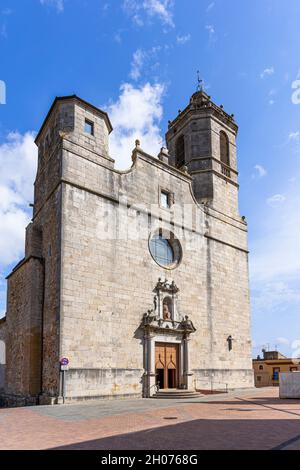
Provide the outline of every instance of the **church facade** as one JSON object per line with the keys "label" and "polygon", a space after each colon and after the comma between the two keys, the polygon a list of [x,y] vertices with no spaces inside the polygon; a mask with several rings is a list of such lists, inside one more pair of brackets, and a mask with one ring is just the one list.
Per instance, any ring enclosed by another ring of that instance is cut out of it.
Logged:
{"label": "church facade", "polygon": [[[5,319],[0,322],[0,340],[4,341],[6,349],[6,364],[2,396],[19,398],[28,403],[59,403],[65,401],[111,397],[152,397],[160,389],[177,389],[243,388],[253,386],[251,350],[247,231],[247,222],[239,213],[236,148],[237,124],[221,107],[216,106],[203,90],[197,90],[188,104],[168,126],[166,137],[167,148],[162,148],[158,157],[148,155],[137,140],[132,153],[132,167],[126,171],[116,170],[109,154],[109,135],[112,129],[108,114],[74,95],[56,98],[36,138],[38,149],[38,168],[35,183],[33,218],[26,230],[25,256],[8,277],[7,312]],[[61,358],[68,358],[68,367],[61,367]]]}

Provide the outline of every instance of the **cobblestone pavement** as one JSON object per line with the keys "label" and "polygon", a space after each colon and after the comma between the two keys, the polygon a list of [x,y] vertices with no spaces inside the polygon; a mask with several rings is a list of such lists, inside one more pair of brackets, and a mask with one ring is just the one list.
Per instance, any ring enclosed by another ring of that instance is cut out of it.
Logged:
{"label": "cobblestone pavement", "polygon": [[102,449],[106,450],[117,449],[164,449],[168,450],[203,449],[300,449],[300,400],[279,400],[277,388],[265,388],[221,395],[206,396],[191,400],[158,400],[150,399],[120,400],[105,400],[96,403],[22,408],[0,409],[0,449]]}

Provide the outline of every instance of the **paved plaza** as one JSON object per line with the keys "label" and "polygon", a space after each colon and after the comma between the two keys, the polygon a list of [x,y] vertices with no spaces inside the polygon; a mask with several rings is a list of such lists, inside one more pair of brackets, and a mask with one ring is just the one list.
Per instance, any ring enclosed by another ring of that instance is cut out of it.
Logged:
{"label": "paved plaza", "polygon": [[96,450],[137,449],[155,450],[222,449],[300,449],[300,400],[279,400],[277,388],[266,388],[226,394],[204,396],[188,400],[139,399],[131,400],[107,400],[91,403],[69,405],[0,409],[0,449],[92,449]]}

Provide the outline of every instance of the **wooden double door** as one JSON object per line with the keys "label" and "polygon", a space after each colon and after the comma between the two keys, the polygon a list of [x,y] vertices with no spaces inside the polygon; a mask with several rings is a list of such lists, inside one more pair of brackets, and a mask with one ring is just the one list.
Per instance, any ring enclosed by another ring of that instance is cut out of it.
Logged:
{"label": "wooden double door", "polygon": [[155,357],[156,379],[156,383],[160,389],[169,389],[178,387],[179,357],[179,345],[170,343],[155,343]]}

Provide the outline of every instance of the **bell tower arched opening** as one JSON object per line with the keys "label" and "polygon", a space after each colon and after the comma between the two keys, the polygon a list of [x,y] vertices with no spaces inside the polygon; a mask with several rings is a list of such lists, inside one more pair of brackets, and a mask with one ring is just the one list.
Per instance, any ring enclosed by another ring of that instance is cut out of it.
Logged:
{"label": "bell tower arched opening", "polygon": [[185,166],[185,140],[184,135],[182,135],[177,138],[176,145],[175,156],[176,160],[175,164],[177,168],[181,168],[184,164]]}

